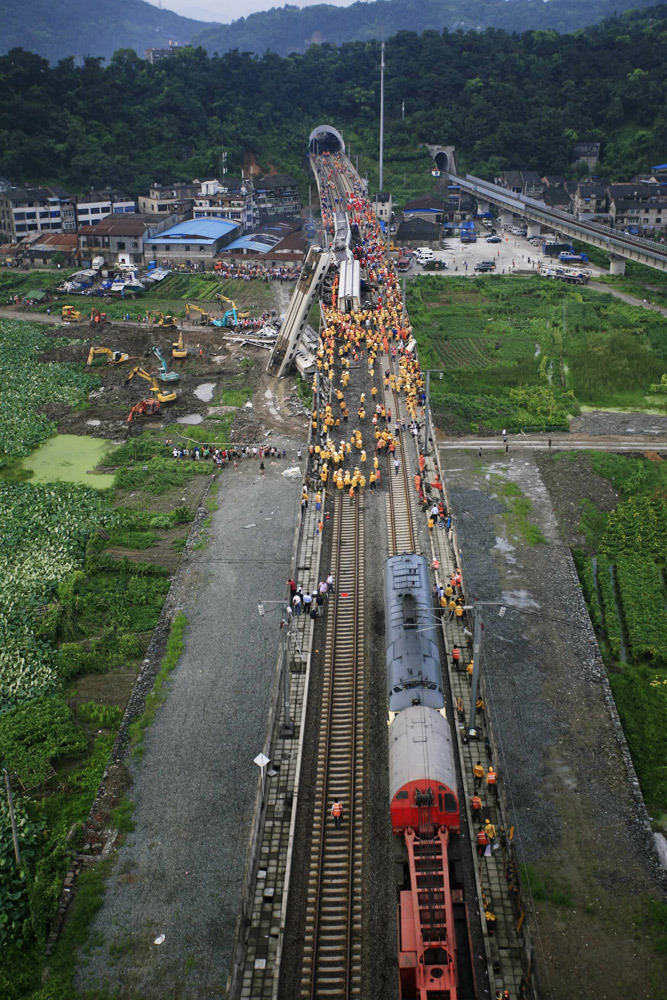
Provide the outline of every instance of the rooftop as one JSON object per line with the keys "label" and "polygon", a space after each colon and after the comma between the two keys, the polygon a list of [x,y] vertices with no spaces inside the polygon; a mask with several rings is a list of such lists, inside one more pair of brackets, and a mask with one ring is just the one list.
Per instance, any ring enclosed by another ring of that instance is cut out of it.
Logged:
{"label": "rooftop", "polygon": [[238,224],[225,219],[207,218],[197,218],[181,222],[167,229],[146,241],[147,244],[156,243],[166,244],[170,243],[174,245],[195,243],[204,244],[213,244],[222,237],[238,229]]}

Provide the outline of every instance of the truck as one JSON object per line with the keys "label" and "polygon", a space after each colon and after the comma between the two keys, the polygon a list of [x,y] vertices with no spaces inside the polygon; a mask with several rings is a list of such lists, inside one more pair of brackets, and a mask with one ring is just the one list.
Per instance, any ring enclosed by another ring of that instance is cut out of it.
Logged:
{"label": "truck", "polygon": [[463,222],[460,227],[460,237],[461,243],[475,243],[477,240],[477,235],[474,224],[473,222]]}
{"label": "truck", "polygon": [[553,257],[558,257],[563,252],[574,254],[574,248],[572,244],[568,243],[549,242],[545,241],[542,245],[542,250],[543,254]]}
{"label": "truck", "polygon": [[566,264],[579,263],[584,263],[588,262],[588,254],[583,253],[563,251],[558,255],[561,262]]}

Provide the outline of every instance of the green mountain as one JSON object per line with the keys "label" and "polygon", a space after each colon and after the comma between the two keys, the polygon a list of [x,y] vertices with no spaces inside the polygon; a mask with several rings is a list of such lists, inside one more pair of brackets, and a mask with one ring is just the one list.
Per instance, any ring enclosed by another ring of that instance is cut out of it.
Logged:
{"label": "green mountain", "polygon": [[110,58],[118,48],[134,48],[141,56],[148,47],[165,47],[170,40],[182,45],[190,41],[194,34],[202,29],[205,22],[190,19],[140,0],[106,0],[105,4],[89,3],[76,0],[0,0],[1,23],[0,38],[0,51],[5,52],[17,47],[37,53],[54,62],[69,55],[81,58],[89,55]]}
{"label": "green mountain", "polygon": [[86,4],[79,0],[0,0],[1,16],[0,53],[19,46],[55,62],[70,55],[80,59],[90,55],[108,58],[118,49],[134,49],[141,57],[147,47],[165,47],[169,41],[202,45],[210,54],[235,50],[260,54],[270,50],[281,55],[306,51],[311,44],[387,38],[401,30],[477,30],[495,26],[511,33],[543,28],[565,33],[597,22],[604,17],[629,9],[648,7],[654,0],[467,0],[377,0],[355,3],[345,8],[324,4],[301,9],[293,5],[278,7],[224,24],[209,24],[187,18],[140,0],[108,0],[103,4]]}
{"label": "green mountain", "polygon": [[[307,144],[311,128],[326,120],[342,130],[362,173],[368,171],[372,189],[377,182],[380,51],[378,41],[352,41],[339,46],[315,44],[305,54],[256,56],[235,51],[211,57],[201,48],[186,47],[154,66],[128,49],[117,52],[108,65],[91,57],[78,67],[71,58],[50,66],[42,57],[17,49],[0,58],[0,175],[16,182],[58,182],[76,192],[108,185],[137,194],[155,181],[165,183],[215,173],[224,148],[233,174],[251,166],[293,173],[308,191]],[[667,149],[667,5],[630,12],[568,35],[544,30],[511,35],[494,28],[467,32],[401,32],[386,41],[385,183],[398,199],[430,189],[432,164],[423,143],[455,144],[458,168],[491,178],[503,169],[520,167],[573,176],[572,149],[576,140],[601,142],[600,175],[623,180],[666,160]]]}
{"label": "green mountain", "polygon": [[375,0],[375,2],[357,2],[345,8],[322,4],[300,9],[292,4],[253,14],[229,24],[211,25],[201,29],[192,39],[193,44],[205,47],[209,53],[221,53],[235,49],[262,54],[268,50],[284,56],[294,52],[305,52],[311,44],[333,43],[338,45],[346,41],[386,38],[402,30],[421,32],[428,30],[477,31],[492,27],[514,32],[542,29],[569,32],[598,22],[603,18],[631,8],[649,7],[656,0],[502,0]]}

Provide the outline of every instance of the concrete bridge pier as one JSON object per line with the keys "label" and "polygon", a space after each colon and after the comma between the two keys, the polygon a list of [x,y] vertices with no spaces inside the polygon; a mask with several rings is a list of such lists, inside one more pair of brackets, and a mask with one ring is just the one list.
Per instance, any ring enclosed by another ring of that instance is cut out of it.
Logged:
{"label": "concrete bridge pier", "polygon": [[538,222],[533,222],[527,221],[527,238],[532,238],[541,236],[541,226]]}
{"label": "concrete bridge pier", "polygon": [[624,275],[626,268],[626,258],[615,254],[611,254],[609,273],[611,275]]}
{"label": "concrete bridge pier", "polygon": [[502,226],[505,227],[512,225],[513,221],[513,213],[505,209],[501,209],[500,214],[500,221]]}
{"label": "concrete bridge pier", "polygon": [[490,202],[477,197],[477,209],[479,214],[483,214],[490,211]]}

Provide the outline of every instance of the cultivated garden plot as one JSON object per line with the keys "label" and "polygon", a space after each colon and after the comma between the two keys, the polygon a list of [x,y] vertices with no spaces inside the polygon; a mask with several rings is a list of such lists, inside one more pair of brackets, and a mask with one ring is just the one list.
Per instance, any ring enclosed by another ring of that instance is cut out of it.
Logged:
{"label": "cultivated garden plot", "polygon": [[[566,539],[573,547],[573,555],[593,625],[597,633],[618,708],[647,804],[658,829],[667,829],[667,663],[667,580],[665,570],[667,547],[667,463],[654,453],[650,458],[588,452],[543,456],[540,466],[553,494],[557,509],[564,508],[564,492],[575,501],[579,517],[562,519]],[[618,493],[618,502],[609,509],[609,503],[596,504],[595,492],[590,493],[590,484],[601,478],[607,480]]]}
{"label": "cultivated garden plot", "polygon": [[436,276],[416,278],[409,286],[408,305],[424,366],[443,370],[443,377],[432,379],[432,399],[438,421],[444,433],[544,431],[567,430],[570,418],[580,412],[580,407],[629,407],[667,413],[667,396],[653,389],[667,370],[667,341],[664,317],[585,289],[572,289],[530,276],[486,277],[475,280]]}

